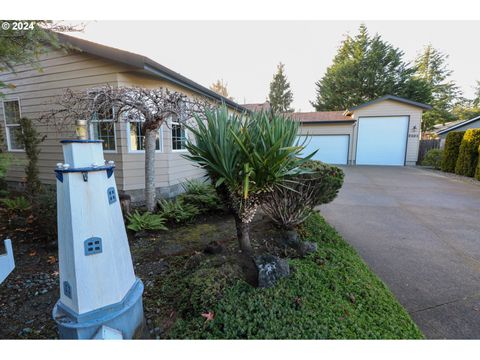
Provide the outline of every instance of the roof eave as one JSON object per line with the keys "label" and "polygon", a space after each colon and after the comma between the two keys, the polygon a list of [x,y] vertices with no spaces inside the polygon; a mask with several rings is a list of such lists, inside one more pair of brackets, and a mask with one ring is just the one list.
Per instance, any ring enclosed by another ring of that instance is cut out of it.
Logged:
{"label": "roof eave", "polygon": [[347,112],[352,112],[361,108],[372,105],[379,102],[387,100],[395,101],[409,105],[421,108],[424,110],[431,110],[433,106],[426,104],[425,104],[411,100],[392,95],[386,95],[381,97],[350,108],[351,109],[347,109]]}
{"label": "roof eave", "polygon": [[480,120],[480,116],[478,116],[473,118],[462,122],[458,124],[456,124],[452,126],[437,132],[435,132],[439,135],[449,132],[458,128],[462,126],[467,125],[475,121]]}

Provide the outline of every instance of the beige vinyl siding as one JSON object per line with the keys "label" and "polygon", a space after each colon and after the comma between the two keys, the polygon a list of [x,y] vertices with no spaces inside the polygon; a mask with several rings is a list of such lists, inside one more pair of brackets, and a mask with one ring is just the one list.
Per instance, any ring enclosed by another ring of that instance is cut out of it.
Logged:
{"label": "beige vinyl siding", "polygon": [[[68,88],[79,90],[107,84],[117,85],[117,73],[129,70],[126,66],[117,65],[109,61],[89,55],[78,53],[67,54],[60,51],[51,51],[40,57],[39,66],[41,70],[34,68],[29,64],[16,66],[16,73],[4,72],[0,74],[0,80],[14,84],[16,88],[3,90],[5,94],[5,100],[16,99],[20,100],[21,115],[36,121],[37,128],[40,133],[47,136],[44,142],[40,145],[41,151],[39,158],[39,170],[41,182],[55,184],[54,170],[56,163],[63,161],[62,149],[59,143],[61,139],[74,137],[74,126],[70,124],[59,125],[39,123],[38,118],[52,107],[56,98]],[[24,165],[20,163],[25,157],[24,153],[12,152],[16,164],[11,167],[7,175],[7,181],[23,181],[25,175],[23,169]],[[107,160],[114,160],[117,164],[116,177],[119,188],[123,186],[122,154],[117,146],[117,153],[105,153]],[[0,123],[4,136],[3,102],[0,100]],[[116,129],[118,147],[118,139],[121,131],[118,125]]]}
{"label": "beige vinyl siding", "polygon": [[349,155],[348,162],[351,163],[353,159],[352,156],[352,141],[354,125],[350,122],[345,124],[331,123],[302,123],[299,129],[299,135],[349,135]]}
{"label": "beige vinyl siding", "polygon": [[[387,100],[360,108],[353,113],[353,117],[357,120],[361,117],[382,116],[409,116],[409,125],[406,154],[406,165],[415,165],[418,158],[418,153],[422,115],[422,111],[420,108],[390,100]],[[355,125],[354,134],[352,141],[352,156],[354,160],[356,156],[356,147],[358,127]],[[414,125],[416,128],[415,132],[413,129]]]}
{"label": "beige vinyl siding", "polygon": [[[164,124],[162,141],[163,143],[163,151],[156,153],[156,187],[166,187],[175,185],[184,182],[189,179],[199,178],[204,175],[204,171],[196,166],[191,162],[181,156],[187,152],[183,151],[172,151],[172,144],[171,129],[169,124]],[[121,140],[125,145],[122,165],[124,170],[125,180],[124,190],[144,189],[144,153],[129,153],[127,142],[127,130],[125,124],[125,130],[121,136]],[[165,81],[154,79],[144,75],[135,73],[123,73],[118,76],[119,82],[119,86],[136,86],[146,88],[154,88],[163,87],[173,91],[181,92],[189,96],[199,96],[187,89]]]}

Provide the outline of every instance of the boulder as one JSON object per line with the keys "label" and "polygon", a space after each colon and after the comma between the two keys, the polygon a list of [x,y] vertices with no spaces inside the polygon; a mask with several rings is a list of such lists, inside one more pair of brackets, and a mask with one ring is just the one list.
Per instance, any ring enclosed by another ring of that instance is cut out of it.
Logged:
{"label": "boulder", "polygon": [[281,239],[281,245],[289,247],[295,248],[299,247],[300,241],[297,231],[293,230],[288,230],[286,231],[285,231]]}
{"label": "boulder", "polygon": [[290,270],[289,265],[287,260],[268,254],[258,256],[254,258],[255,262],[258,272],[258,286],[261,287],[266,288],[274,286],[277,281],[282,278],[290,275]]}
{"label": "boulder", "polygon": [[302,242],[299,244],[298,251],[299,255],[303,257],[311,253],[313,253],[317,251],[318,247],[317,243],[311,242]]}
{"label": "boulder", "polygon": [[212,241],[204,248],[204,252],[207,254],[213,254],[211,255],[218,254],[219,254],[223,252],[224,250],[224,246],[217,241]]}

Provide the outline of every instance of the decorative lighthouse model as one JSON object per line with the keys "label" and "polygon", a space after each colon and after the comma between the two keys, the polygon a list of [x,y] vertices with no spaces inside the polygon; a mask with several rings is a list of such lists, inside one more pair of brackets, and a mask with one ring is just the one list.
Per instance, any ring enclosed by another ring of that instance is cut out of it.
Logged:
{"label": "decorative lighthouse model", "polygon": [[57,165],[55,170],[57,182],[58,237],[60,285],[60,297],[53,310],[53,317],[58,326],[61,339],[119,338],[129,339],[139,336],[144,325],[143,306],[142,302],[143,284],[135,275],[114,177],[114,163],[104,161],[101,141],[89,140],[63,140],[62,144],[65,163]]}

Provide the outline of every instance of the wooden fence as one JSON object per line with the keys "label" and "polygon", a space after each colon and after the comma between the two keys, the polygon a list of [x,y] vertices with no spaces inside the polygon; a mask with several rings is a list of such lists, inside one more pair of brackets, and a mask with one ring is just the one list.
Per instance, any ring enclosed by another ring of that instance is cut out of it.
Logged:
{"label": "wooden fence", "polygon": [[440,148],[440,139],[430,139],[428,140],[420,140],[419,151],[418,155],[417,164],[421,164],[422,160],[424,159],[425,155],[429,150],[433,149]]}

